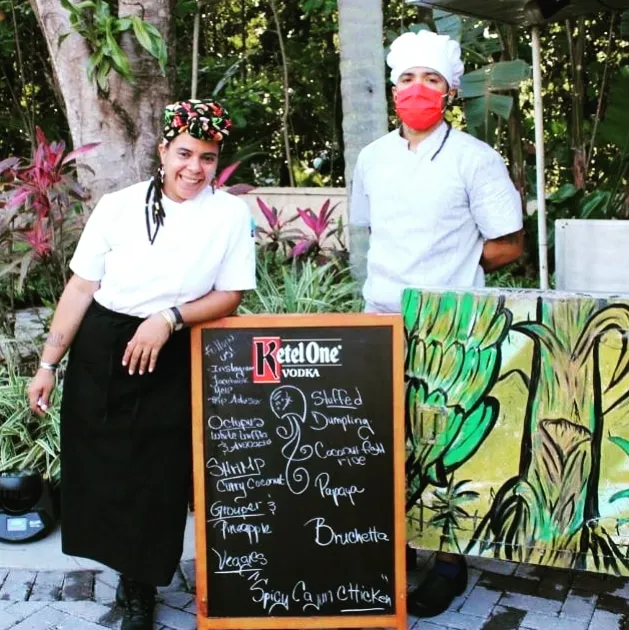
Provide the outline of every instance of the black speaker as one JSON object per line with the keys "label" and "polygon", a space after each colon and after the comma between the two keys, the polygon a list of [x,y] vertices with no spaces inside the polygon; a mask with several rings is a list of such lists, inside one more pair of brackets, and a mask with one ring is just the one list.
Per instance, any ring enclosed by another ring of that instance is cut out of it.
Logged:
{"label": "black speaker", "polygon": [[52,489],[48,480],[43,479],[39,473],[29,472],[0,473],[0,542],[19,543],[30,542],[43,538],[54,529],[56,521],[52,498]]}

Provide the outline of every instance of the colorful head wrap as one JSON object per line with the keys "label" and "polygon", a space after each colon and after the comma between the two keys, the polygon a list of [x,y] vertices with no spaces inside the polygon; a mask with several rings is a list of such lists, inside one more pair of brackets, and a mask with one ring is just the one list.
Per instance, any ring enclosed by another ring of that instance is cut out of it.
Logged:
{"label": "colorful head wrap", "polygon": [[221,143],[228,134],[232,124],[227,111],[218,102],[208,99],[201,100],[192,99],[168,105],[164,111],[164,125],[163,134],[164,140],[168,143],[182,133],[186,132],[191,136],[196,139]]}

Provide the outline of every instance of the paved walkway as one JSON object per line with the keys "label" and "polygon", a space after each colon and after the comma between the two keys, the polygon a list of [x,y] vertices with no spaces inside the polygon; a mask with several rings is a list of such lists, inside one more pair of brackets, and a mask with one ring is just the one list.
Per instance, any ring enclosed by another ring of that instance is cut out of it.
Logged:
{"label": "paved walkway", "polygon": [[[437,618],[426,620],[409,619],[409,629],[422,630],[629,630],[629,580],[576,572],[470,558],[470,578],[467,592],[456,600],[449,611]],[[97,630],[119,628],[122,612],[113,602],[117,576],[110,570],[44,571],[0,568],[0,630]],[[155,629],[160,630],[194,630],[196,626],[194,560],[183,561],[173,582],[168,588],[160,589]],[[418,579],[430,560],[430,554],[423,554],[412,581]]]}

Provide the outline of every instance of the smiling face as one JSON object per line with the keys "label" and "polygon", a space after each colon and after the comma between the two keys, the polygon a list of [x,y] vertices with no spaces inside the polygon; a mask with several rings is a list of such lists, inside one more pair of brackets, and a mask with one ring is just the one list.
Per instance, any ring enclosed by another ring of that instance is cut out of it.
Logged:
{"label": "smiling face", "polygon": [[182,133],[166,145],[160,145],[159,149],[162,166],[164,167],[164,181],[163,192],[171,201],[182,202],[193,198],[211,182],[216,173],[220,145],[216,142],[195,139],[186,133]]}

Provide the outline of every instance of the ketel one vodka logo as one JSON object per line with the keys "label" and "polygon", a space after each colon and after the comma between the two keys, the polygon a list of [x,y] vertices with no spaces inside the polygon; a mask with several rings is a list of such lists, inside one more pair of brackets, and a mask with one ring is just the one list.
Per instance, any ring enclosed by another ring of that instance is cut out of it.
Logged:
{"label": "ketel one vodka logo", "polygon": [[340,339],[305,339],[291,340],[278,337],[253,337],[253,383],[281,383],[282,376],[289,377],[316,378],[320,376],[320,368],[335,366],[341,366],[341,355],[342,345]]}

